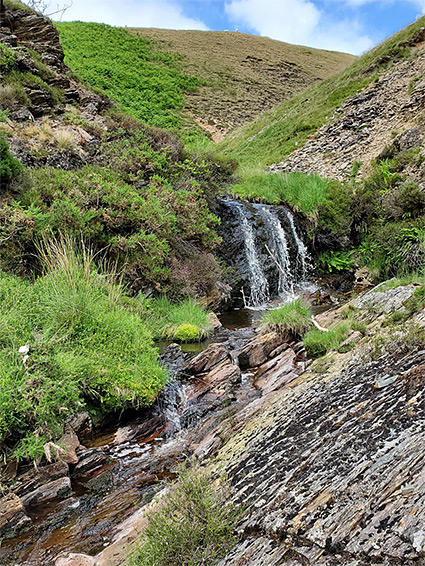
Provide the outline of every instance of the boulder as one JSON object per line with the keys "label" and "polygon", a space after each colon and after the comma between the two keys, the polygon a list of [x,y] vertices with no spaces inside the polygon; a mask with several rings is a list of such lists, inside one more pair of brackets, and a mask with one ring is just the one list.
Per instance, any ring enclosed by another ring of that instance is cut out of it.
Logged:
{"label": "boulder", "polygon": [[108,458],[102,449],[98,448],[91,448],[78,453],[79,459],[78,463],[73,470],[73,476],[82,476],[87,475],[92,473],[100,468],[107,462]]}
{"label": "boulder", "polygon": [[239,365],[242,370],[256,367],[266,362],[269,357],[274,350],[287,341],[287,336],[273,332],[270,333],[259,336],[253,341],[248,344],[239,354],[238,359]]}
{"label": "boulder", "polygon": [[70,478],[66,476],[47,483],[43,484],[38,488],[28,493],[22,497],[22,501],[25,507],[43,504],[58,498],[66,498],[72,493]]}
{"label": "boulder", "polygon": [[14,493],[15,493],[22,498],[39,488],[43,484],[49,483],[68,475],[69,471],[68,466],[64,461],[58,461],[57,462],[38,468],[38,470],[33,469],[18,477],[13,489]]}
{"label": "boulder", "polygon": [[26,514],[23,503],[19,497],[12,493],[10,493],[0,499],[0,539],[5,538],[11,538],[17,535],[21,531],[30,525],[32,521]]}
{"label": "boulder", "polygon": [[92,432],[92,422],[90,416],[88,412],[84,411],[85,412],[80,412],[73,415],[67,420],[67,425],[77,434],[80,439],[85,436]]}
{"label": "boulder", "polygon": [[213,344],[205,350],[193,358],[188,364],[185,369],[185,373],[192,375],[196,375],[208,372],[226,360],[227,361],[231,360],[230,354],[226,348],[219,344]]}
{"label": "boulder", "polygon": [[65,431],[61,438],[59,439],[58,443],[64,450],[66,453],[60,456],[61,460],[62,460],[68,464],[76,464],[79,459],[76,452],[80,446],[80,442],[78,437],[70,425],[65,425]]}

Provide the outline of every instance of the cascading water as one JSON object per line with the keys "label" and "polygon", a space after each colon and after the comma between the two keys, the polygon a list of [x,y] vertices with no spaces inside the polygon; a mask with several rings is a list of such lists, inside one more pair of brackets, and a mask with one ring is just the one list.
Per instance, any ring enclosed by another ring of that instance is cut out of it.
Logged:
{"label": "cascading water", "polygon": [[278,296],[284,296],[289,291],[292,283],[292,279],[291,264],[289,255],[288,244],[286,236],[278,217],[271,208],[263,205],[254,205],[254,208],[258,211],[264,222],[265,230],[269,236],[268,240],[267,249],[276,265],[279,271]]}
{"label": "cascading water", "polygon": [[187,403],[187,397],[185,385],[181,383],[178,379],[173,379],[165,385],[163,392],[163,398],[160,403],[161,408],[171,433],[174,433],[180,431],[182,427],[181,420],[181,414]]}
{"label": "cascading water", "polygon": [[310,258],[306,246],[302,240],[299,236],[297,232],[292,213],[286,209],[285,214],[291,227],[291,231],[297,247],[297,252],[296,267],[298,272],[301,279],[304,279],[311,267],[310,264]]}
{"label": "cascading water", "polygon": [[249,302],[251,306],[261,306],[269,300],[269,285],[266,277],[262,269],[260,260],[255,245],[255,238],[252,225],[248,219],[248,215],[246,209],[240,203],[232,202],[228,203],[233,208],[240,220],[241,226],[244,236],[244,243],[245,253],[250,270],[249,274],[250,284],[250,293]]}
{"label": "cascading water", "polygon": [[226,263],[233,268],[236,274],[233,284],[236,302],[243,295],[246,304],[251,307],[262,307],[274,297],[289,299],[293,292],[294,285],[305,279],[310,267],[307,249],[297,231],[292,213],[285,208],[261,204],[252,204],[241,201],[222,200],[219,214],[221,218],[220,234],[223,242],[219,253]]}

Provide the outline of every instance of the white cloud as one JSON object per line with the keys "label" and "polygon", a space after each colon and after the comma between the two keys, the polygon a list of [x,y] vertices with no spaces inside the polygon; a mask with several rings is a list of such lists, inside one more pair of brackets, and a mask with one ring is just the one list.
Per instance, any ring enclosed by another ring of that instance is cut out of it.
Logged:
{"label": "white cloud", "polygon": [[[208,28],[204,22],[198,19],[186,16],[180,3],[172,0],[73,0],[73,4],[64,14],[62,21],[78,20],[90,22],[101,22],[117,26],[140,27],[153,27],[167,29],[190,29],[207,30]],[[67,4],[71,2],[67,0],[63,0]]]}
{"label": "white cloud", "polygon": [[425,0],[344,0],[348,5],[356,8],[362,6],[366,4],[387,4],[387,5],[399,3],[409,4],[416,7],[416,8],[420,9],[422,14],[425,13]]}
{"label": "white cloud", "polygon": [[306,45],[317,48],[341,51],[358,54],[372,47],[374,43],[371,38],[362,32],[359,25],[354,21],[336,21],[309,0],[228,0],[224,8],[231,19],[239,26],[246,25],[261,35],[294,44]]}

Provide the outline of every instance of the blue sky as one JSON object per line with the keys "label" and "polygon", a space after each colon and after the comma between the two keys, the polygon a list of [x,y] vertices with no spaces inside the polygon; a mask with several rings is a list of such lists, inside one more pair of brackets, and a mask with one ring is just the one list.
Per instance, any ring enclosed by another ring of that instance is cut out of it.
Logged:
{"label": "blue sky", "polygon": [[174,29],[229,30],[265,36],[282,41],[319,48],[360,54],[425,13],[425,0],[72,0],[63,0],[67,4],[73,4],[65,13],[63,19],[102,22],[114,25],[134,27],[156,27]]}

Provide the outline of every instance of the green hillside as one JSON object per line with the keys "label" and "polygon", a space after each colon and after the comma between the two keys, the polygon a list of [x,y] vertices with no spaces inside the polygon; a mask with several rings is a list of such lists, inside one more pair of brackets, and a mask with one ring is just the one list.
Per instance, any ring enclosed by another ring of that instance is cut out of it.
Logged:
{"label": "green hillside", "polygon": [[288,44],[265,37],[260,37],[237,32],[221,31],[172,30],[141,28],[143,29],[130,29],[133,33],[153,41],[162,49],[180,56],[180,63],[184,72],[202,79],[203,85],[199,90],[188,92],[185,97],[187,111],[207,129],[222,136],[243,124],[250,122],[263,111],[273,107],[318,81],[327,78],[347,67],[355,59],[353,55]]}
{"label": "green hillside", "polygon": [[218,147],[223,154],[237,160],[240,165],[253,166],[264,166],[281,161],[297,147],[299,147],[324,124],[331,119],[334,112],[345,100],[372,82],[391,65],[403,59],[415,56],[415,38],[425,23],[425,17],[421,17],[413,24],[407,27],[362,56],[339,74],[311,87],[268,112],[264,113],[251,123],[230,134]]}
{"label": "green hillside", "polygon": [[184,105],[184,93],[197,90],[200,82],[196,77],[189,77],[181,72],[178,55],[159,50],[150,40],[131,34],[123,28],[116,28],[103,24],[78,22],[64,23],[55,24],[60,31],[60,39],[66,55],[65,61],[87,84],[103,92],[118,103],[122,110],[147,124],[168,129],[178,129],[181,125],[180,112]]}

